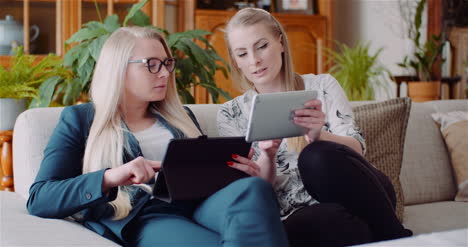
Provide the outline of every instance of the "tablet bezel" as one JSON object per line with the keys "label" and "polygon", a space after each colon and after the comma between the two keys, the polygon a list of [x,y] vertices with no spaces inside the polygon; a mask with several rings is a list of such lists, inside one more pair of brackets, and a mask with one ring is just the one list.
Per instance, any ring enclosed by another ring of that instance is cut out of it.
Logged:
{"label": "tablet bezel", "polygon": [[304,105],[307,101],[312,100],[317,98],[318,94],[317,90],[303,90],[301,91],[293,91],[274,93],[258,94],[254,96],[249,116],[248,127],[246,135],[246,141],[248,142],[286,138],[304,135],[308,129],[294,124],[293,119],[293,110],[302,109],[306,108]]}

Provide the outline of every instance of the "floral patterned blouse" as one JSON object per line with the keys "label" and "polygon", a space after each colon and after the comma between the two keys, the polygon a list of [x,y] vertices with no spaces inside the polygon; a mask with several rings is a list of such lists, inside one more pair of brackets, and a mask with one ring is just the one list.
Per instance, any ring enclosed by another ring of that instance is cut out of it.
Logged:
{"label": "floral patterned blouse", "polygon": [[[364,153],[365,149],[365,142],[361,135],[360,130],[355,126],[352,109],[346,96],[344,91],[335,78],[328,74],[315,75],[313,74],[302,75],[305,86],[305,90],[318,90],[318,99],[322,101],[322,110],[326,115],[326,122],[323,129],[331,133],[342,136],[350,136],[355,138],[361,143]],[[282,219],[286,219],[290,215],[297,210],[305,206],[319,203],[307,193],[301,180],[297,165],[297,161],[299,153],[287,150],[287,142],[283,141],[280,146],[277,153],[277,178],[274,187],[277,194]],[[245,93],[223,104],[217,114],[217,123],[220,136],[245,136],[253,97],[257,94],[254,90],[250,90]],[[260,153],[258,143],[254,142],[253,146],[255,150],[255,154],[252,160],[257,160]]]}

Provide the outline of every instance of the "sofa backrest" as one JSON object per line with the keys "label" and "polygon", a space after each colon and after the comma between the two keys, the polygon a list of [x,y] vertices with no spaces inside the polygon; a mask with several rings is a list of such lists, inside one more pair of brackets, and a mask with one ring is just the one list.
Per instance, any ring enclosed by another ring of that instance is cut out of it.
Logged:
{"label": "sofa backrest", "polygon": [[191,105],[188,105],[195,115],[205,135],[212,137],[214,137],[219,136],[217,128],[216,119],[218,109],[220,105],[214,104],[195,104]]}
{"label": "sofa backrest", "polygon": [[[449,101],[440,101],[424,103],[413,103],[407,131],[403,159],[402,172],[400,176],[405,198],[405,205],[453,199],[455,192],[455,185],[448,155],[440,133],[430,114],[437,111],[444,112],[458,110],[468,111],[468,100],[453,100]],[[43,157],[43,151],[53,130],[57,124],[62,108],[39,108],[25,111],[18,118],[14,128],[13,145],[13,156],[15,191],[27,199],[29,187],[34,180]],[[206,105],[189,105],[196,116],[204,132],[209,136],[218,136],[216,124],[216,115],[219,105],[213,104]],[[369,102],[352,102],[353,106],[364,104]]]}

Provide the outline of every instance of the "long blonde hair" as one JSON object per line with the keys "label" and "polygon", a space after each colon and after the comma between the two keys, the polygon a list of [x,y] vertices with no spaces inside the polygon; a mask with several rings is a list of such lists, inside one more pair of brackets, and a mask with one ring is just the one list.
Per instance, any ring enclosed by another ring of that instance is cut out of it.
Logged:
{"label": "long blonde hair", "polygon": [[[83,174],[107,168],[115,168],[121,166],[123,162],[124,149],[132,155],[126,135],[127,130],[123,121],[124,117],[122,112],[124,101],[123,93],[128,61],[132,54],[137,39],[146,38],[160,41],[169,57],[173,57],[163,37],[155,30],[151,28],[135,27],[123,27],[115,31],[107,40],[103,46],[95,68],[90,90],[91,99],[94,105],[95,113],[87,141],[83,164]],[[166,98],[161,101],[150,103],[150,108],[154,109],[173,126],[179,129],[188,137],[194,137],[201,134],[184,109],[177,93],[174,72],[168,78]],[[115,212],[114,219],[118,220],[127,216],[132,208],[131,203],[131,194],[128,186],[119,186],[117,198],[109,204],[113,206]]]}
{"label": "long blonde hair", "polygon": [[[231,65],[231,76],[234,84],[241,90],[251,90],[255,88],[254,84],[244,75],[237,65],[229,40],[229,33],[233,28],[246,26],[250,26],[261,23],[269,30],[274,37],[281,37],[281,41],[284,51],[282,54],[282,67],[280,72],[283,80],[282,89],[285,91],[289,91],[304,90],[304,83],[302,77],[294,72],[294,69],[287,35],[284,29],[277,19],[268,12],[262,9],[254,8],[245,8],[238,11],[229,21],[226,26],[225,39],[228,48],[230,67]],[[306,140],[302,135],[301,137],[289,138],[287,139],[288,149],[299,152],[308,144]]]}

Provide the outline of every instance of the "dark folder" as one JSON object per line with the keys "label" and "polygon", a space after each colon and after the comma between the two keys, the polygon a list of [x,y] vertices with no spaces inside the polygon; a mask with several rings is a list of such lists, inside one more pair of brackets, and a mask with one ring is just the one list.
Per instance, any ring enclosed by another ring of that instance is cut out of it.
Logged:
{"label": "dark folder", "polygon": [[251,144],[245,141],[245,137],[217,137],[209,138],[205,136],[201,136],[198,138],[176,139],[172,139],[169,144],[164,158],[162,164],[162,168],[158,176],[153,189],[153,195],[157,198],[169,202],[183,200],[196,200],[205,198],[209,196],[234,181],[249,175],[227,165],[226,161],[234,161],[231,155],[236,154],[242,156],[247,157],[250,150]]}

